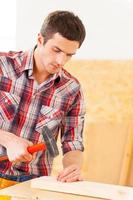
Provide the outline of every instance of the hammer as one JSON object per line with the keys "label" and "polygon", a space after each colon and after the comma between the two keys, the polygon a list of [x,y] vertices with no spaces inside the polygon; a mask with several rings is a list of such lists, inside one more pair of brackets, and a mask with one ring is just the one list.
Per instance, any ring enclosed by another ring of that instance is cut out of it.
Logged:
{"label": "hammer", "polygon": [[[57,157],[55,156],[59,155],[58,146],[57,148],[56,140],[54,139],[52,134],[50,130],[47,126],[45,126],[42,131],[42,135],[45,143],[41,143],[35,144],[31,146],[27,147],[28,152],[32,154],[35,152],[41,151],[48,150],[50,154],[53,157]],[[8,160],[8,156],[7,155],[4,155],[0,156],[0,161]]]}

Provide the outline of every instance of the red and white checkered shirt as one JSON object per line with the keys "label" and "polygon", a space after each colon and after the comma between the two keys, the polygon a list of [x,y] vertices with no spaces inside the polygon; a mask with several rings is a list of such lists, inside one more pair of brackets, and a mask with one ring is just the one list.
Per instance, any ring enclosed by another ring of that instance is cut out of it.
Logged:
{"label": "red and white checkered shirt", "polygon": [[[31,141],[35,144],[40,142],[44,142],[42,135],[42,129],[45,125],[51,130],[53,137],[57,139],[59,131],[61,132],[61,140],[63,153],[73,150],[79,150],[83,151],[82,135],[84,122],[84,116],[85,112],[84,108],[82,91],[79,82],[64,69],[63,69],[57,74],[53,75],[47,80],[39,85],[34,79],[32,75],[33,71],[33,50],[25,52],[18,52],[0,53],[0,128],[6,131],[8,131],[19,136],[27,139]],[[45,151],[41,151],[37,153],[36,158],[29,163],[23,162],[13,165],[8,161],[4,161],[0,163],[0,173],[11,175],[36,175],[34,176],[50,175],[53,159],[47,150]],[[0,146],[0,154],[6,154],[6,149],[2,146]]]}

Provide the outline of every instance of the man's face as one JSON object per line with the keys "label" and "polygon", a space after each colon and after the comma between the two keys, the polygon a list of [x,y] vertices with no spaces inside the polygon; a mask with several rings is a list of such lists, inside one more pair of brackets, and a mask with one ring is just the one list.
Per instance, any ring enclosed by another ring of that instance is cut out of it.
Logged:
{"label": "man's face", "polygon": [[75,41],[71,41],[63,37],[58,33],[55,33],[52,38],[48,40],[44,45],[44,42],[45,38],[43,38],[39,33],[38,38],[38,47],[37,47],[39,63],[41,63],[36,67],[48,74],[54,74],[60,71],[60,70],[66,63],[66,62],[70,60],[72,56],[76,53],[76,51],[79,47],[79,42]]}

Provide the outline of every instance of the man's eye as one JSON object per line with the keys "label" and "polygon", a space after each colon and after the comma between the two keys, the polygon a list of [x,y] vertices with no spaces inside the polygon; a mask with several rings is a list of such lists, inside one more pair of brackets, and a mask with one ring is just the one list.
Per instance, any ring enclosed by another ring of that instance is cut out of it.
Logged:
{"label": "man's eye", "polygon": [[72,54],[68,54],[67,57],[72,57],[73,55]]}
{"label": "man's eye", "polygon": [[54,49],[54,52],[60,52],[60,50],[58,49]]}

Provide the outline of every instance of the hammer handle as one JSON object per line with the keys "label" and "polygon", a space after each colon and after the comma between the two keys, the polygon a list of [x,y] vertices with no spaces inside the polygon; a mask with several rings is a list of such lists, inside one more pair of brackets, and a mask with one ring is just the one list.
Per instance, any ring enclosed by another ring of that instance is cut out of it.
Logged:
{"label": "hammer handle", "polygon": [[46,145],[43,143],[40,143],[30,146],[27,148],[28,152],[32,154],[32,153],[40,151],[46,150]]}
{"label": "hammer handle", "polygon": [[[28,152],[32,154],[35,152],[46,150],[46,145],[44,143],[40,143],[38,144],[37,144],[27,147]],[[6,155],[2,155],[4,156],[0,156],[0,161],[8,160],[8,156]]]}

